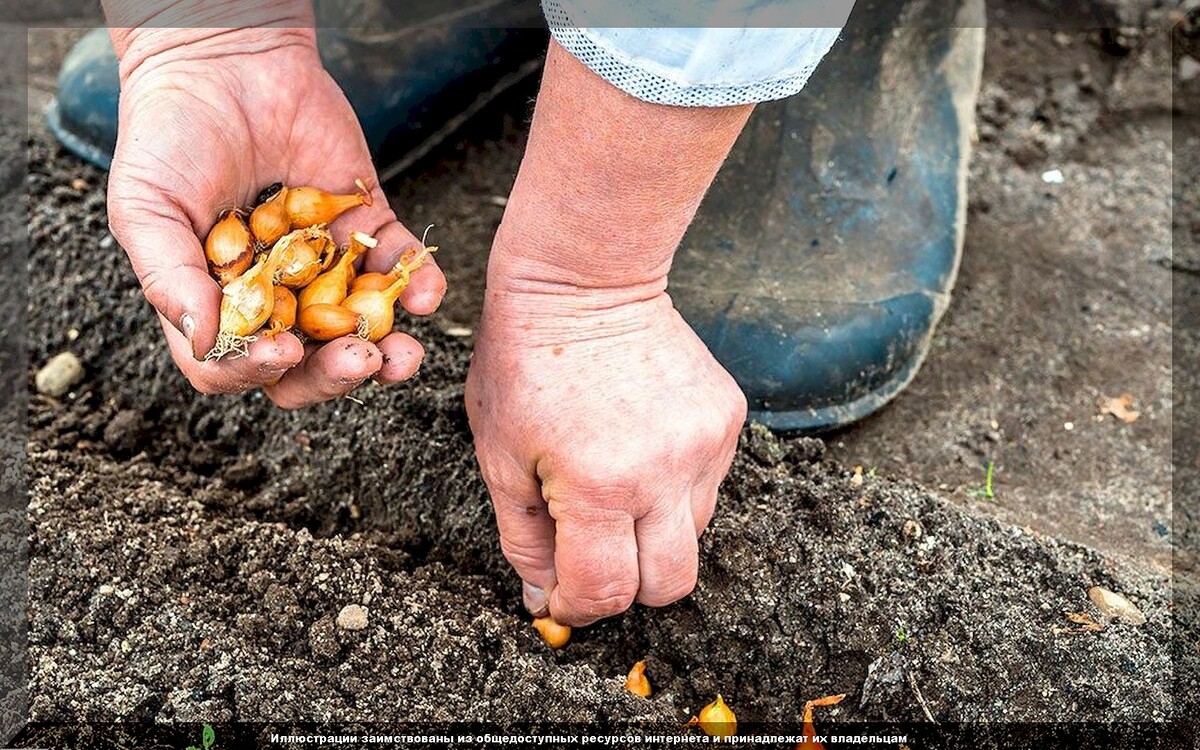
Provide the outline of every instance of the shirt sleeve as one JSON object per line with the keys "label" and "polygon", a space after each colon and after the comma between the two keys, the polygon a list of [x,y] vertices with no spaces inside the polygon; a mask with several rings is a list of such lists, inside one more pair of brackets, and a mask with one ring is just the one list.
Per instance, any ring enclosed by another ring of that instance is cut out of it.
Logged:
{"label": "shirt sleeve", "polygon": [[630,95],[652,103],[681,106],[730,106],[784,98],[800,91],[839,36],[853,6],[853,0],[814,3],[808,0],[683,0],[655,2],[640,0],[541,0],[554,39],[588,68]]}

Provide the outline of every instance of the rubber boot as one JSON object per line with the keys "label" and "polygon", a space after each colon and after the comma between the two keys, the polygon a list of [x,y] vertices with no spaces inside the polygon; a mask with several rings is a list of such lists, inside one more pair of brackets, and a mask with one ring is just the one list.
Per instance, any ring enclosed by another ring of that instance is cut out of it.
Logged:
{"label": "rubber boot", "polygon": [[882,407],[912,380],[926,355],[934,327],[946,309],[959,262],[964,233],[967,170],[982,63],[984,15],[982,1],[858,0],[842,37],[798,96],[759,106],[703,204],[676,257],[669,288],[678,309],[743,388],[750,402],[750,418],[777,430],[820,431],[854,422]]}

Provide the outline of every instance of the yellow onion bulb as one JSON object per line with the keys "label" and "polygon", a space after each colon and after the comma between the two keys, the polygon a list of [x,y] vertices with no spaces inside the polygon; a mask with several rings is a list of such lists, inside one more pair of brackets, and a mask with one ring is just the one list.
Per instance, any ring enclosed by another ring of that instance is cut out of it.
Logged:
{"label": "yellow onion bulb", "polygon": [[327,341],[353,334],[359,333],[363,326],[361,317],[348,309],[332,304],[319,303],[299,308],[296,319],[296,327],[309,338],[318,341]]}
{"label": "yellow onion bulb", "polygon": [[644,661],[638,661],[633,666],[627,675],[624,687],[629,692],[634,695],[645,698],[649,697],[652,691],[651,686],[645,675],[646,665]]}
{"label": "yellow onion bulb", "polygon": [[288,189],[284,199],[284,203],[292,230],[320,224],[328,224],[349,209],[362,205],[372,205],[372,196],[363,181],[360,179],[355,182],[359,192],[341,195],[330,193],[315,187],[305,186]]}
{"label": "yellow onion bulb", "polygon": [[371,342],[377,342],[392,331],[395,313],[394,306],[398,298],[407,285],[407,278],[395,282],[384,290],[366,290],[353,293],[342,302],[342,306],[362,316],[365,326],[360,335]]}
{"label": "yellow onion bulb", "polygon": [[272,284],[273,266],[268,259],[259,262],[225,286],[221,303],[219,328],[215,347],[207,354],[206,359],[218,359],[234,351],[245,356],[249,343],[255,340],[255,334],[269,318],[272,312],[275,298]]}
{"label": "yellow onion bulb", "polygon": [[353,279],[355,260],[366,251],[377,246],[377,240],[362,232],[353,232],[348,247],[334,266],[318,276],[299,292],[299,307],[303,309],[311,305],[320,304],[338,305],[346,299],[348,287]]}
{"label": "yellow onion bulb", "polygon": [[389,274],[376,272],[371,272],[357,275],[350,285],[350,294],[362,291],[381,291],[392,285],[397,279]]}
{"label": "yellow onion bulb", "polygon": [[571,633],[571,627],[559,623],[549,616],[534,618],[533,625],[547,645],[554,649],[560,649],[568,643]]}
{"label": "yellow onion bulb", "polygon": [[223,287],[247,271],[253,263],[253,243],[250,232],[237,210],[230,210],[223,215],[213,227],[205,239],[204,250],[210,271]]}
{"label": "yellow onion bulb", "polygon": [[261,203],[251,212],[249,220],[249,230],[260,247],[271,247],[291,229],[290,219],[285,204],[288,188],[281,186],[279,190],[267,200]]}
{"label": "yellow onion bulb", "polygon": [[319,226],[293,231],[278,240],[270,251],[269,256],[277,269],[275,282],[292,288],[298,288],[308,285],[321,273],[321,257],[328,245],[333,243],[332,236],[324,227]]}
{"label": "yellow onion bulb", "polygon": [[297,314],[297,300],[293,291],[285,286],[274,286],[274,300],[271,313],[268,319],[265,335],[273,337],[295,326]]}
{"label": "yellow onion bulb", "polygon": [[737,725],[736,716],[723,700],[719,693],[716,700],[704,707],[692,723],[699,726],[707,735],[724,738],[736,734]]}

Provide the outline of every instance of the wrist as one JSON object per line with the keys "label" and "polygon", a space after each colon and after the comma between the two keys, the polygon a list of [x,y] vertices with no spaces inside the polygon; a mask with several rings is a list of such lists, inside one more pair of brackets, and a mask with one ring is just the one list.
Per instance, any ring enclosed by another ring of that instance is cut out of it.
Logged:
{"label": "wrist", "polygon": [[104,0],[103,4],[120,68],[122,84],[136,71],[163,60],[209,59],[231,55],[258,54],[281,48],[308,48],[316,58],[315,20],[310,0],[272,0],[251,4],[212,3],[199,0],[132,2],[125,0]]}

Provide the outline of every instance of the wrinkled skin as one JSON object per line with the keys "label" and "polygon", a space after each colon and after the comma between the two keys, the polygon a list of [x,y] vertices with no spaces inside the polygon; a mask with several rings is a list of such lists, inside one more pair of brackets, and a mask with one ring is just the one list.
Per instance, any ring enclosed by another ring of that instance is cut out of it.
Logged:
{"label": "wrinkled skin", "polygon": [[[311,31],[274,31],[257,35],[228,33],[143,57],[128,52],[123,56],[120,131],[109,183],[109,215],[113,235],[126,250],[148,299],[158,312],[174,360],[194,387],[205,393],[236,392],[261,387],[281,407],[297,407],[339,397],[372,376],[384,383],[402,381],[416,372],[424,352],[420,344],[407,334],[395,332],[375,345],[350,337],[307,349],[292,333],[260,338],[249,347],[249,356],[203,362],[217,335],[221,290],[208,274],[200,242],[222,209],[251,204],[261,189],[277,181],[292,185],[311,184],[336,192],[353,192],[355,178],[363,178],[373,190],[373,206],[353,209],[332,225],[338,241],[344,242],[351,228],[373,233],[381,242],[365,263],[371,270],[385,270],[417,239],[398,222],[379,186],[362,132],[345,97],[319,63]],[[415,274],[400,303],[412,314],[429,314],[439,305],[446,280],[432,261]]]}

